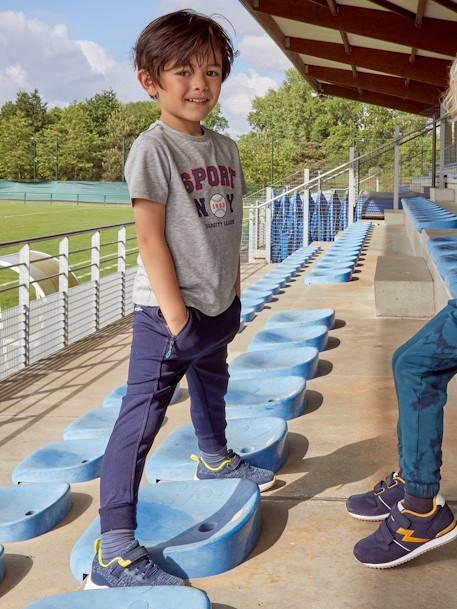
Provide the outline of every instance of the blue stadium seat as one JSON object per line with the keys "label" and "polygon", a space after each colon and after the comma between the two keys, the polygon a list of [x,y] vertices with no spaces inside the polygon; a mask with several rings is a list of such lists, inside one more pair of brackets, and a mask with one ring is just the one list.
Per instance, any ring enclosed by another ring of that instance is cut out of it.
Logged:
{"label": "blue stadium seat", "polygon": [[305,400],[306,388],[306,381],[298,376],[284,377],[268,379],[269,378],[230,379],[227,393],[225,397],[227,419],[269,416],[280,417],[287,420],[300,416],[304,413],[306,406]]}
{"label": "blue stadium seat", "polygon": [[335,309],[317,309],[315,310],[289,311],[272,314],[266,325],[267,329],[275,328],[279,326],[282,327],[286,324],[291,325],[314,325],[317,323],[326,325],[330,330],[333,326],[335,317]]}
{"label": "blue stadium seat", "polygon": [[261,287],[259,288],[254,286],[243,290],[242,294],[243,298],[263,298],[264,302],[271,302],[273,298],[274,288]]}
{"label": "blue stadium seat", "polygon": [[240,316],[240,321],[242,325],[251,321],[255,318],[256,314],[256,310],[255,307],[251,306],[242,306]]}
{"label": "blue stadium seat", "polygon": [[[287,460],[287,449],[286,445],[287,431],[287,424],[284,419],[276,417],[262,417],[254,419],[250,418],[229,420],[226,429],[228,446],[252,465],[277,472]],[[179,481],[194,480],[196,472],[196,463],[190,459],[191,454],[200,454],[194,429],[192,425],[187,425],[178,429],[167,437],[148,459],[146,466],[146,475],[149,482],[154,483],[158,481]]]}
{"label": "blue stadium seat", "polygon": [[345,283],[350,281],[352,276],[353,270],[352,266],[347,268],[329,269],[331,270],[321,269],[316,269],[307,275],[304,280],[305,285],[318,284],[332,284]]}
{"label": "blue stadium seat", "polygon": [[229,366],[229,373],[232,378],[251,378],[257,376],[269,377],[288,376],[300,376],[307,380],[314,377],[317,367],[319,354],[318,350],[312,347],[302,347],[298,348],[286,348],[275,351],[270,349],[254,351],[239,355]]}
{"label": "blue stadium seat", "polygon": [[423,197],[413,197],[411,198],[402,198],[402,202],[403,208],[415,225],[418,232],[422,232],[425,229],[453,229],[457,228],[457,216],[445,209]]}
{"label": "blue stadium seat", "polygon": [[[161,483],[140,487],[137,517],[138,523],[136,535],[140,543],[146,547],[155,562],[168,572],[186,578],[206,577],[225,572],[242,563],[254,549],[260,534],[261,521],[260,508],[260,495],[257,485],[251,481],[236,479]],[[73,575],[80,582],[90,573],[95,541],[100,535],[100,522],[98,517],[81,537],[72,550],[70,564]]]}
{"label": "blue stadium seat", "polygon": [[253,351],[265,349],[276,349],[291,346],[298,347],[315,347],[318,351],[322,351],[326,348],[328,337],[328,327],[322,324],[317,324],[311,326],[295,327],[287,326],[283,328],[279,328],[261,331],[254,338],[248,347],[248,351]]}
{"label": "blue stadium seat", "polygon": [[0,538],[3,543],[26,540],[44,534],[53,528],[65,518],[71,509],[70,486],[66,483],[48,483],[44,484],[22,484],[18,486],[0,487]]}
{"label": "blue stadium seat", "polygon": [[73,440],[89,438],[96,438],[105,437],[111,434],[113,428],[119,414],[120,406],[115,407],[103,408],[90,411],[78,418],[65,429],[63,434],[64,440]]}
{"label": "blue stadium seat", "polygon": [[249,287],[264,288],[273,290],[273,296],[279,293],[283,285],[285,285],[286,281],[281,279],[275,280],[262,279],[253,284]]}
{"label": "blue stadium seat", "polygon": [[[127,388],[127,384],[121,386],[116,389],[105,398],[102,404],[102,407],[121,407],[122,398],[126,395]],[[179,384],[178,384],[171,400],[170,405],[176,403],[181,399],[182,395],[182,391]]]}
{"label": "blue stadium seat", "polygon": [[53,596],[34,602],[26,607],[26,609],[163,609],[211,609],[211,604],[205,593],[194,588],[179,586],[159,586],[155,587],[141,586],[142,587],[112,588],[74,592]]}
{"label": "blue stadium seat", "polygon": [[257,313],[263,310],[265,303],[264,297],[255,298],[254,296],[244,297],[242,294],[241,299],[242,308],[246,309],[247,308],[254,308]]}
{"label": "blue stadium seat", "polygon": [[14,469],[12,477],[14,483],[31,482],[65,482],[72,483],[88,481],[99,477],[103,457],[109,437],[95,438],[71,440],[49,444],[39,449],[27,458]]}

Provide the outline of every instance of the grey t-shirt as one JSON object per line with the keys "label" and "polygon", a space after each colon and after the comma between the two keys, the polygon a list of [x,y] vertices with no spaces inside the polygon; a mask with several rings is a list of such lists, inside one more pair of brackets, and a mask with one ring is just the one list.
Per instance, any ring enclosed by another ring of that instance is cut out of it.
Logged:
{"label": "grey t-shirt", "polygon": [[[203,136],[191,136],[172,129],[160,121],[156,121],[136,139],[129,153],[125,169],[125,174],[131,199],[142,198],[166,205],[166,217],[165,236],[174,261],[179,285],[186,305],[194,307],[210,316],[219,315],[229,307],[235,296],[234,286],[238,267],[243,214],[242,197],[246,190],[238,149],[234,141],[227,137],[205,128]],[[149,306],[158,304],[139,255],[137,273],[134,281],[133,300],[135,304]]]}

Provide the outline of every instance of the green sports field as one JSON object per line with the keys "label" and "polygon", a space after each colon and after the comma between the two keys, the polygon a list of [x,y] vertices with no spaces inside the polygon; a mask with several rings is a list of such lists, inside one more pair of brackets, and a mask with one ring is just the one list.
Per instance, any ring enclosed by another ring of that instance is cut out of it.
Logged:
{"label": "green sports field", "polygon": [[[0,243],[46,236],[58,233],[63,233],[109,225],[133,222],[133,213],[129,205],[117,205],[35,202],[0,201]],[[90,246],[91,234],[70,237],[70,267],[81,283],[90,280],[90,267],[86,266],[90,261],[90,251],[81,251]],[[8,269],[0,269],[0,304],[1,308],[8,308],[18,303],[18,274]],[[117,252],[117,245],[111,242],[117,241],[117,229],[101,231],[101,274],[116,272],[116,260],[112,258]],[[136,243],[134,226],[128,226],[127,231],[127,239],[132,238],[127,244],[127,267],[136,264]],[[59,239],[31,243],[31,249],[53,255],[58,255]],[[18,251],[20,245],[7,248],[0,246],[0,256]],[[11,288],[6,292],[3,288]]]}

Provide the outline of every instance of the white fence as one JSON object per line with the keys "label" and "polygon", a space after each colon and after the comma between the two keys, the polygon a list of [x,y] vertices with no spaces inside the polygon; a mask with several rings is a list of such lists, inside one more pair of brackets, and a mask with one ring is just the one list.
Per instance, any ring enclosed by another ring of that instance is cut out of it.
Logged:
{"label": "white fence", "polygon": [[55,260],[60,290],[35,300],[31,300],[31,288],[35,284],[41,285],[47,278],[33,279],[37,264],[30,260],[30,244],[22,244],[19,255],[19,264],[13,266],[19,273],[19,304],[0,311],[0,379],[3,379],[27,366],[53,354],[85,337],[131,313],[133,309],[131,297],[136,266],[126,268],[126,229],[122,225],[118,231],[116,263],[117,271],[101,277],[100,252],[100,231],[96,231],[92,234],[90,252],[90,281],[69,288],[69,240],[67,236],[60,240],[58,257],[46,256],[41,260]]}

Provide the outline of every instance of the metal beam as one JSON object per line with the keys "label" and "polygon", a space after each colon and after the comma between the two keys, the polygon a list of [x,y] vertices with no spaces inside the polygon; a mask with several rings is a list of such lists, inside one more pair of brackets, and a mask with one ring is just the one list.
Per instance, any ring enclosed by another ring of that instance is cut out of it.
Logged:
{"label": "metal beam", "polygon": [[454,57],[456,48],[455,43],[457,36],[457,22],[425,17],[420,31],[416,28],[415,24],[394,13],[345,5],[339,5],[338,15],[334,16],[324,7],[306,0],[302,0],[298,3],[294,0],[243,0],[250,3],[251,7],[259,5],[254,12],[310,24],[391,42],[406,46],[443,54]]}
{"label": "metal beam", "polygon": [[413,81],[406,87],[402,78],[362,72],[358,71],[355,79],[352,71],[307,64],[307,74],[317,80],[337,84],[359,88],[369,91],[378,92],[397,97],[401,99],[408,99],[430,105],[438,105],[443,90],[431,85],[419,83]]}
{"label": "metal beam", "polygon": [[416,102],[409,100],[402,100],[401,98],[383,94],[364,92],[361,96],[356,89],[329,84],[322,84],[320,88],[322,93],[326,95],[340,97],[357,101],[363,103],[377,105],[385,107],[415,114],[426,114],[430,107],[429,105]]}
{"label": "metal beam", "polygon": [[288,37],[290,51],[331,60],[337,62],[366,68],[405,78],[409,78],[444,88],[448,86],[448,74],[451,61],[441,59],[418,56],[415,63],[409,63],[409,54],[361,47],[351,45],[351,54],[347,54],[342,44]]}

